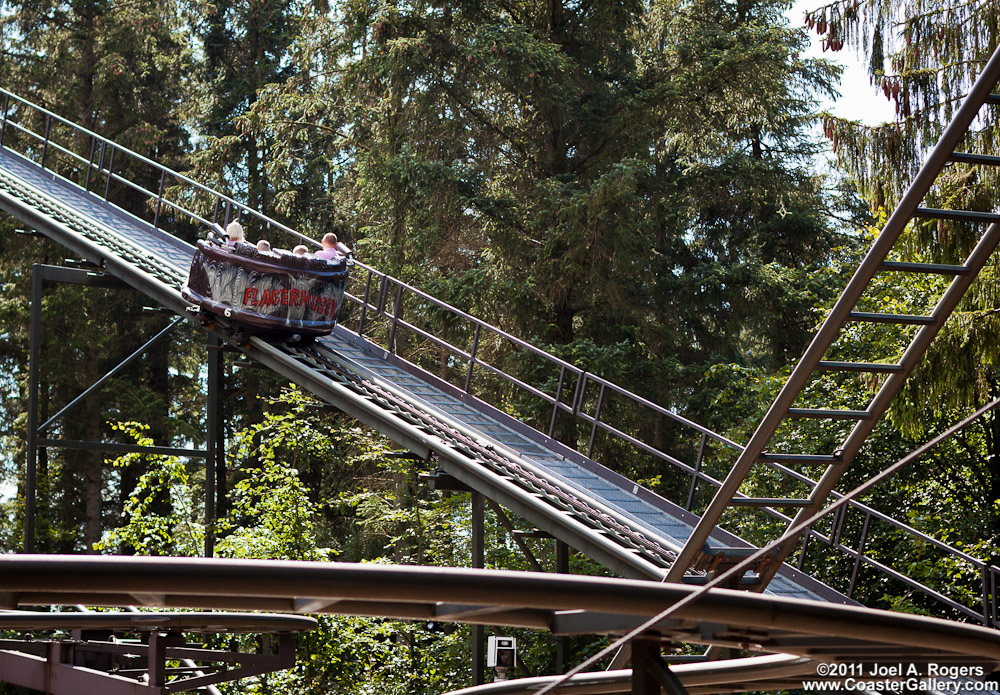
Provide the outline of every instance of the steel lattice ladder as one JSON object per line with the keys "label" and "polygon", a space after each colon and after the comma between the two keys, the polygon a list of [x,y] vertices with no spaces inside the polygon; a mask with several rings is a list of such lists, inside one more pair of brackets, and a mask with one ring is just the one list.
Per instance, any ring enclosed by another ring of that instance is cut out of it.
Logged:
{"label": "steel lattice ladder", "polygon": [[[866,440],[1000,241],[1000,214],[921,207],[922,202],[946,164],[956,162],[1000,167],[1000,157],[955,151],[984,105],[1000,105],[1000,94],[991,93],[1000,78],[1000,48],[993,55],[868,252],[702,516],[666,580],[680,582],[689,568],[719,571],[745,555],[744,549],[733,549],[732,554],[709,550],[705,542],[725,511],[734,507],[798,508],[790,527],[805,519],[825,502]],[[917,217],[987,224],[987,229],[962,265],[899,262],[886,260],[908,223]],[[859,300],[878,274],[888,271],[944,275],[954,278],[928,316],[858,311]],[[869,322],[919,327],[897,363],[835,361],[824,358],[847,322]],[[864,410],[797,408],[794,403],[817,374],[826,371],[883,374],[885,381]],[[796,418],[814,418],[829,421],[854,421],[854,426],[833,453],[824,454],[777,453],[767,449],[781,423]],[[735,497],[756,465],[825,465],[825,471],[807,496],[799,498],[767,498]],[[795,538],[786,541],[759,571],[761,577],[745,584],[747,589],[761,591],[798,542]]]}

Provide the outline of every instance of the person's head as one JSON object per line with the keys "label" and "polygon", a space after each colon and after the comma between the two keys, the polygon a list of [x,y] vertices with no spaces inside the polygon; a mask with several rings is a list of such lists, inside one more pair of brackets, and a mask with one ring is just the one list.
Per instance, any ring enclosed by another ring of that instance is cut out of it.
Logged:
{"label": "person's head", "polygon": [[338,238],[336,234],[331,232],[324,235],[321,241],[322,247],[327,249],[332,248],[336,248],[338,242]]}
{"label": "person's head", "polygon": [[226,229],[226,233],[230,241],[244,241],[244,232],[240,222],[233,220],[235,221],[230,222]]}
{"label": "person's head", "polygon": [[302,245],[298,245],[293,248],[293,253],[298,256],[301,256],[306,254],[308,250],[306,246]]}
{"label": "person's head", "polygon": [[270,243],[266,240],[261,239],[257,243],[257,247],[258,251],[263,252],[271,252],[271,247]]}

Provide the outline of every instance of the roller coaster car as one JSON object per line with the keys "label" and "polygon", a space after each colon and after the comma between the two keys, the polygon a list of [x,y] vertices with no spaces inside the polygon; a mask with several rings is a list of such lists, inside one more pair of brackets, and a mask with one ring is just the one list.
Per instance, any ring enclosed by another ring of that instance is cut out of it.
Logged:
{"label": "roller coaster car", "polygon": [[213,325],[215,316],[221,316],[235,323],[234,332],[237,342],[244,342],[251,335],[287,339],[293,342],[306,341],[331,332],[335,325],[349,271],[348,258],[332,263],[318,258],[296,255],[286,252],[261,252],[253,245],[240,241],[229,247],[214,235],[210,235],[210,241],[198,240],[187,283],[181,290],[184,299],[200,306],[199,317],[205,325]]}

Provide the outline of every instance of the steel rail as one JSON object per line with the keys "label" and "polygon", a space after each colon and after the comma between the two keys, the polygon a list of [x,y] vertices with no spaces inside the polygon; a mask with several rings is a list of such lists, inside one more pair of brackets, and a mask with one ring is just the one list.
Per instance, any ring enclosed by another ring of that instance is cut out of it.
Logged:
{"label": "steel rail", "polygon": [[[947,161],[965,134],[1000,77],[1000,47],[993,54],[963,103],[897,206],[794,369],[704,513],[669,576],[669,581],[679,581],[686,567],[693,564],[713,529],[762,453],[845,323],[873,277],[879,272],[884,261]],[[831,466],[820,482],[821,492],[810,498],[815,502],[821,501],[832,489],[830,482],[840,478]],[[768,575],[773,574],[782,559],[789,554],[794,544],[790,540],[781,549]],[[860,441],[851,439],[852,455],[860,448]],[[851,460],[845,455],[843,465],[839,466],[841,474]],[[881,407],[885,400],[876,396],[877,406]],[[859,423],[857,431],[861,432],[868,423]],[[902,382],[893,381],[893,388],[898,389]],[[810,512],[805,512],[797,518],[805,518]]]}
{"label": "steel rail", "polygon": [[[823,509],[815,511],[807,518],[797,522],[779,537],[740,560],[730,567],[710,579],[698,589],[630,630],[611,644],[595,653],[551,683],[540,689],[537,695],[545,695],[576,674],[591,666],[599,660],[613,653],[632,639],[672,616],[679,616],[726,582],[741,577],[746,570],[767,558],[770,553],[777,549],[789,538],[798,536],[824,517],[845,507],[851,499],[874,488],[941,443],[1000,406],[1000,397],[998,397],[871,477]],[[983,627],[988,632],[1000,633]]]}
{"label": "steel rail", "polygon": [[51,612],[15,610],[0,611],[0,630],[90,630],[105,629],[123,631],[180,630],[195,633],[217,633],[221,631],[233,633],[304,632],[316,629],[317,620],[299,615],[251,613],[183,612]]}
{"label": "steel rail", "polygon": [[[936,538],[895,519],[890,516],[856,500],[851,500],[848,504],[848,510],[856,510],[909,535],[913,536],[920,541],[936,547],[953,556],[968,562],[982,571],[992,567],[1000,573],[1000,568],[990,564]],[[795,471],[775,463],[769,464],[786,475],[812,486],[816,485],[816,481]],[[825,536],[815,529],[810,529],[809,534],[829,544],[833,544],[833,539]],[[842,498],[844,494],[834,490],[829,496],[836,500]],[[845,521],[841,521],[837,523],[842,526]]]}
{"label": "steel rail", "polygon": [[[902,371],[891,374],[874,397],[868,410],[873,415],[869,419],[857,423],[842,445],[842,459],[849,463],[857,454],[878,420],[888,409],[891,402],[902,388],[904,382],[916,367],[919,359],[940,331],[945,321],[941,320],[932,325],[924,326],[911,341],[900,361],[905,366]],[[1000,224],[991,224],[969,256],[965,264],[970,269],[970,273],[956,276],[932,311],[935,316],[949,316],[1000,243]],[[846,465],[828,467],[809,495],[810,505],[799,512],[795,520],[806,518],[810,510],[815,508],[830,495],[846,470]],[[785,560],[793,551],[799,538],[788,538],[775,555],[775,563]],[[777,563],[761,574],[765,583],[777,569]],[[996,68],[1000,76],[1000,59]]]}
{"label": "steel rail", "polygon": [[549,482],[545,473],[533,464],[502,444],[492,441],[481,441],[481,435],[432,407],[425,405],[418,409],[409,404],[404,394],[398,392],[389,385],[378,385],[342,368],[339,364],[321,354],[318,349],[312,349],[313,356],[326,364],[327,368],[337,372],[344,378],[350,380],[387,399],[391,399],[396,407],[408,411],[412,416],[423,419],[438,436],[444,435],[459,444],[470,449],[476,456],[508,473],[513,481],[519,485],[527,484],[560,500],[565,504],[582,512],[584,517],[604,527],[608,533],[621,535],[633,544],[656,557],[664,568],[673,562],[675,555],[672,550],[663,547],[654,539],[641,532],[627,527],[616,519],[618,513],[582,490],[575,489],[569,492]]}
{"label": "steel rail", "polygon": [[[420,298],[452,313],[457,317],[479,328],[484,329],[522,349],[526,350],[572,373],[578,377],[585,377],[589,381],[612,390],[655,412],[738,451],[743,447],[736,442],[653,402],[625,389],[610,381],[588,372],[529,343],[464,311],[438,299],[411,285],[356,260],[354,265],[367,271],[370,275],[404,290],[409,294]],[[471,353],[435,337],[434,341],[441,346],[449,349],[467,359],[471,358]],[[364,302],[368,309],[387,319],[393,319],[385,305],[380,306]],[[353,295],[345,293],[345,297],[349,297],[359,305],[362,301]],[[499,376],[510,376],[497,371]],[[487,367],[486,362],[477,361]],[[370,314],[365,320],[370,320]]]}
{"label": "steel rail", "polygon": [[[736,645],[756,651],[777,651],[809,657],[829,653],[830,647],[858,649],[859,661],[903,660],[918,663],[940,663],[943,656],[954,662],[1000,666],[1000,632],[981,626],[916,615],[719,589],[706,589],[647,581],[531,572],[436,567],[290,561],[264,561],[145,557],[11,555],[0,557],[0,593],[9,605],[136,605],[214,609],[278,610],[330,614],[365,615],[528,627],[560,634],[628,634],[634,627],[649,622],[667,640]],[[673,612],[668,619],[661,619],[665,607]]]}
{"label": "steel rail", "polygon": [[[803,657],[780,654],[695,663],[676,662],[670,657],[665,657],[671,669],[691,695],[702,693],[716,693],[725,686],[733,689],[765,691],[801,688],[803,680],[815,675],[817,662]],[[632,668],[577,674],[559,688],[560,695],[599,695],[631,692]],[[533,695],[541,688],[555,680],[558,676],[539,676],[489,683],[449,692],[444,695]]]}
{"label": "steel rail", "polygon": [[[207,685],[205,687],[206,695],[221,695],[221,693],[215,685]],[[183,666],[190,668],[194,668],[197,666],[195,661],[191,659],[181,659],[180,662]],[[125,609],[133,613],[140,613],[139,609],[134,606],[130,606]],[[202,677],[206,675],[204,671],[198,670],[193,672],[193,676]],[[85,606],[77,605],[76,608],[82,612],[91,612]]]}
{"label": "steel rail", "polygon": [[[340,391],[336,404],[363,421],[371,422],[375,416],[385,423],[399,417],[394,427],[410,432],[407,438],[413,451],[437,452],[440,464],[464,482],[475,488],[489,487],[496,499],[530,521],[544,527],[556,527],[553,533],[621,574],[660,578],[673,553],[618,521],[615,514],[574,488],[571,495],[546,479],[539,479],[531,465],[511,452],[507,452],[515,461],[504,455],[505,449],[496,442],[481,442],[462,433],[462,426],[446,417],[430,414],[426,405],[416,408],[386,384],[380,385],[343,369],[336,363],[327,361],[322,371],[303,363],[298,371],[289,370],[288,353],[256,338],[251,338],[250,356],[293,379],[319,396],[329,399],[332,387]],[[512,471],[515,475],[495,475],[498,470]],[[562,499],[563,505],[551,504],[554,497]],[[477,461],[477,466],[467,466],[466,461]]]}
{"label": "steel rail", "polygon": [[[0,87],[0,93],[6,97],[8,101],[12,99],[31,109],[68,126],[73,130],[89,137],[114,151],[119,151],[156,170],[172,176],[202,192],[207,193],[216,200],[241,210],[267,224],[319,247],[320,243],[253,209],[178,172],[172,170],[140,154],[117,145],[115,142],[83,127],[42,107],[32,103]],[[9,114],[5,111],[3,118],[4,126],[9,122]],[[193,217],[194,213],[184,210]]]}
{"label": "steel rail", "polygon": [[[127,178],[115,173],[109,169],[105,170],[102,162],[97,171],[107,177],[108,181],[117,181],[143,194],[148,198],[157,200],[161,204],[166,204],[184,215],[210,227],[212,222],[194,212],[183,207],[147,189]],[[44,139],[47,147],[53,147],[81,163],[92,164],[92,160],[86,160],[80,155],[49,139]],[[17,123],[9,123],[16,129],[41,141],[44,137]],[[120,151],[131,156],[140,157],[131,151],[116,147],[116,151]],[[169,173],[174,176],[182,176],[160,166],[160,171],[164,174]],[[87,186],[80,186],[82,190],[90,191]],[[68,182],[79,186],[72,181],[67,179]],[[88,175],[87,184],[91,180]]]}

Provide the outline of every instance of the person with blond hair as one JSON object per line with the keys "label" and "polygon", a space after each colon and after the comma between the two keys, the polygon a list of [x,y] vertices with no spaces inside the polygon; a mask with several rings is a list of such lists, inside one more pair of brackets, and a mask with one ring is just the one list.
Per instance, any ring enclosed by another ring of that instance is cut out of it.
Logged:
{"label": "person with blond hair", "polygon": [[293,254],[297,256],[304,256],[308,251],[307,246],[299,244],[295,246],[292,251]]}
{"label": "person with blond hair", "polygon": [[234,220],[226,227],[226,234],[228,238],[230,246],[234,246],[236,242],[245,241],[244,232],[242,225],[238,221]]}
{"label": "person with blond hair", "polygon": [[262,239],[257,242],[257,250],[260,252],[271,252],[272,250],[270,243],[266,240]]}

